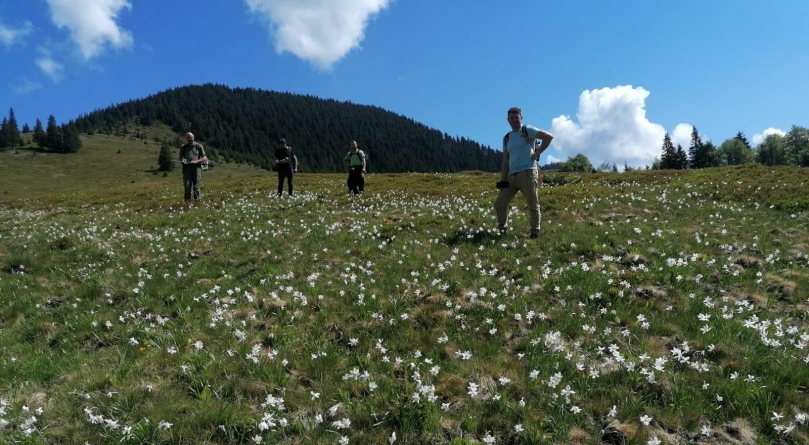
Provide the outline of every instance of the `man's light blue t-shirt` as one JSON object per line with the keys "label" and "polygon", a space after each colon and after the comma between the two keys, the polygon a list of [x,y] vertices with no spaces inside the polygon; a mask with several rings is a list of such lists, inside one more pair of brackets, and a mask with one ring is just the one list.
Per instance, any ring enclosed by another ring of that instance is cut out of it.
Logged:
{"label": "man's light blue t-shirt", "polygon": [[516,130],[509,133],[506,149],[509,155],[509,174],[513,174],[522,171],[532,169],[536,169],[536,161],[530,158],[534,150],[534,146],[539,129],[533,126],[525,125],[528,137],[527,141],[523,136],[521,129]]}

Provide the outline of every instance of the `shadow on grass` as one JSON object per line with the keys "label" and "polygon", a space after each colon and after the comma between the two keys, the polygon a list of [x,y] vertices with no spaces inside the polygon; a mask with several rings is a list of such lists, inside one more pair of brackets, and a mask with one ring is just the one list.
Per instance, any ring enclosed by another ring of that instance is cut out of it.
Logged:
{"label": "shadow on grass", "polygon": [[462,230],[456,230],[454,233],[446,237],[445,240],[449,245],[472,244],[480,244],[489,241],[501,238],[502,236],[495,231],[483,230],[471,233],[465,232]]}

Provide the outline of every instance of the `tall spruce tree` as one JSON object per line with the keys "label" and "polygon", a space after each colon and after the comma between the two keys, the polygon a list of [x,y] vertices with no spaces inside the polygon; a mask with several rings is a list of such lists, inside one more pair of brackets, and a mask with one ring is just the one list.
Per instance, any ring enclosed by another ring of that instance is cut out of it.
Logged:
{"label": "tall spruce tree", "polygon": [[689,166],[694,169],[705,168],[705,161],[702,157],[703,153],[703,143],[696,127],[692,127],[691,139],[691,143],[688,150]]}
{"label": "tall spruce tree", "polygon": [[744,145],[748,148],[752,148],[749,142],[742,131],[739,131],[734,138],[744,143]]}
{"label": "tall spruce tree", "polygon": [[41,121],[37,117],[33,133],[33,141],[37,144],[39,148],[46,148],[47,138],[46,133],[44,129]]}
{"label": "tall spruce tree", "polygon": [[8,121],[7,117],[4,117],[0,126],[0,149],[4,149],[7,147],[11,146],[10,139],[8,135],[9,131],[8,130]]}
{"label": "tall spruce tree", "polygon": [[163,171],[168,172],[173,170],[175,165],[172,161],[173,159],[171,147],[168,143],[162,141],[161,145],[161,149],[159,153],[158,160],[159,171]]}
{"label": "tall spruce tree", "polygon": [[64,124],[61,129],[60,132],[62,136],[58,151],[62,153],[74,153],[79,151],[82,147],[82,143],[80,138],[78,128],[74,125]]}
{"label": "tall spruce tree", "polygon": [[665,133],[663,141],[662,148],[660,164],[660,169],[675,169],[677,164],[676,151],[669,134]]}
{"label": "tall spruce tree", "polygon": [[677,146],[675,158],[675,164],[673,168],[678,170],[687,169],[689,166],[689,161],[688,156],[686,152],[679,143]]}
{"label": "tall spruce tree", "polygon": [[56,118],[51,114],[48,119],[45,142],[45,147],[52,150],[56,151],[60,151],[61,141],[62,140],[60,128],[57,124]]}
{"label": "tall spruce tree", "polygon": [[22,145],[22,140],[20,134],[18,123],[16,119],[15,114],[13,108],[10,108],[8,120],[8,131],[7,135],[9,144],[14,147]]}
{"label": "tall spruce tree", "polygon": [[31,131],[31,130],[28,124],[26,122],[23,126],[22,131],[22,133],[30,133]]}

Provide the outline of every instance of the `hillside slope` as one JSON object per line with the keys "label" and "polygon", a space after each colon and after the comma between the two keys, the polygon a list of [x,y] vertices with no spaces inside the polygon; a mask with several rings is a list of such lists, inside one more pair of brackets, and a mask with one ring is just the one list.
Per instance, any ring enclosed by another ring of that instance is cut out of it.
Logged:
{"label": "hillside slope", "polygon": [[74,122],[83,133],[96,132],[115,133],[120,126],[136,117],[144,126],[160,120],[179,133],[192,130],[200,141],[214,148],[214,153],[228,159],[268,167],[277,139],[283,137],[296,149],[303,168],[311,172],[342,172],[342,160],[352,139],[368,152],[371,169],[375,172],[454,172],[470,170],[496,171],[500,165],[500,153],[469,139],[455,137],[379,107],[322,99],[316,97],[246,88],[231,88],[221,85],[205,84],[172,89],[141,99],[133,100],[82,116]]}
{"label": "hillside slope", "polygon": [[[115,189],[120,187],[150,183],[164,183],[178,190],[178,199],[182,197],[181,170],[177,169],[165,175],[157,170],[157,162],[160,146],[152,137],[167,138],[172,134],[171,129],[154,123],[151,127],[131,127],[132,134],[139,133],[147,136],[142,140],[136,137],[99,134],[81,136],[83,147],[79,152],[71,154],[58,154],[35,148],[30,144],[15,151],[0,151],[0,202],[18,199],[34,199],[49,195],[62,195],[91,192],[95,189]],[[216,177],[239,177],[253,175],[268,175],[266,171],[244,164],[217,162],[215,168],[204,175],[204,182]],[[174,149],[175,156],[179,153]]]}

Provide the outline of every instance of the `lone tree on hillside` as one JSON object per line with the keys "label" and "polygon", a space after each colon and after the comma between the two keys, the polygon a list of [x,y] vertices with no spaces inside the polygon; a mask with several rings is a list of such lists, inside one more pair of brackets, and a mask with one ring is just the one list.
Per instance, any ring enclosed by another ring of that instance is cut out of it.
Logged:
{"label": "lone tree on hillside", "polygon": [[45,147],[52,150],[58,151],[62,138],[60,129],[54,116],[50,115],[48,119],[45,141]]}
{"label": "lone tree on hillside", "polygon": [[47,137],[41,121],[37,117],[33,133],[33,140],[37,144],[39,148],[45,148],[47,143]]}
{"label": "lone tree on hillside", "polygon": [[158,158],[158,163],[159,167],[158,171],[163,171],[168,172],[173,170],[175,166],[172,160],[172,153],[170,145],[165,142],[161,142],[161,149]]}

